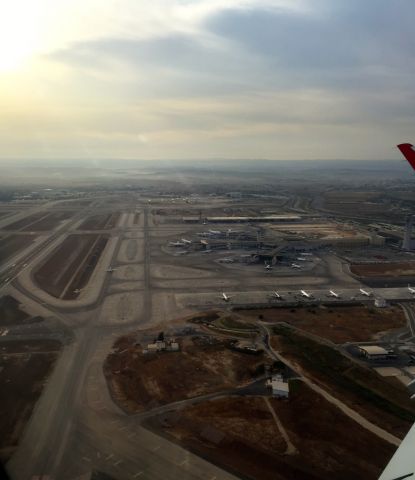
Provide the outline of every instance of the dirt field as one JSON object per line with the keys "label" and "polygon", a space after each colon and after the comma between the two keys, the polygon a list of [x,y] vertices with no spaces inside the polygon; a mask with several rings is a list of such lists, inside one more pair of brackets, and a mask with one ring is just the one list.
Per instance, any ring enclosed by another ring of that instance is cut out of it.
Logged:
{"label": "dirt field", "polygon": [[56,227],[61,222],[68,219],[72,216],[74,212],[67,212],[45,213],[40,213],[34,214],[23,219],[13,223],[3,228],[5,230],[12,230],[35,231],[45,231],[50,230]]}
{"label": "dirt field", "polygon": [[45,217],[40,220],[33,223],[29,226],[23,228],[23,230],[44,231],[51,230],[58,226],[61,222],[70,218],[73,216],[74,212],[61,212],[51,213]]}
{"label": "dirt field", "polygon": [[290,323],[296,327],[337,343],[344,343],[350,341],[368,341],[378,333],[404,327],[406,323],[406,318],[401,308],[395,307],[380,309],[358,306],[335,306],[322,308],[315,307],[311,308],[280,308],[249,310],[238,310],[237,313],[248,318],[261,318],[265,321]]}
{"label": "dirt field", "polygon": [[43,212],[38,212],[38,213],[30,215],[12,223],[4,227],[3,226],[3,230],[21,230],[25,228],[25,229],[30,225],[35,222],[39,221],[39,220],[48,216],[50,214]]}
{"label": "dirt field", "polygon": [[50,373],[57,358],[60,346],[59,342],[44,342],[40,343],[32,342],[2,342],[0,345],[2,354],[0,358],[0,429],[1,433],[0,440],[0,459],[4,462],[12,455],[36,402],[40,395],[45,381]]}
{"label": "dirt field", "polygon": [[11,257],[17,253],[21,250],[29,246],[37,237],[29,235],[11,235],[9,236],[5,236],[0,238],[0,264],[4,262]]}
{"label": "dirt field", "polygon": [[389,263],[361,264],[355,264],[351,266],[352,273],[361,277],[388,277],[411,276],[415,275],[415,262],[393,262]]}
{"label": "dirt field", "polygon": [[80,230],[103,230],[110,229],[114,228],[117,224],[120,214],[118,213],[109,213],[107,214],[103,214],[91,216],[84,220],[84,221],[79,227]]}
{"label": "dirt field", "polygon": [[270,398],[270,403],[298,453],[286,454],[286,444],[263,398],[251,397],[219,399],[195,405],[177,412],[158,416],[146,422],[148,427],[171,438],[212,462],[251,479],[262,480],[301,480],[334,479],[338,480],[361,479],[376,479],[396,449],[359,426],[328,402],[299,381],[291,382],[291,395],[288,402]]}
{"label": "dirt field", "polygon": [[259,373],[264,361],[264,355],[250,355],[225,348],[228,342],[212,337],[180,337],[182,349],[180,352],[167,352],[143,354],[140,346],[134,346],[134,339],[126,337],[117,343],[116,352],[108,356],[104,369],[113,397],[126,411],[135,412],[184,399],[233,388],[248,383]]}
{"label": "dirt field", "polygon": [[25,312],[19,309],[19,302],[11,296],[5,296],[0,298],[0,326],[6,326],[26,324],[31,323],[43,321],[43,317],[32,317]]}
{"label": "dirt field", "polygon": [[402,438],[406,433],[415,419],[415,406],[410,400],[406,387],[390,378],[383,378],[371,369],[362,367],[349,359],[333,348],[310,339],[287,327],[280,326],[274,328],[276,335],[271,338],[272,345],[276,351],[296,365],[297,370],[316,382],[321,384],[337,398],[339,398],[366,418],[391,433]]}
{"label": "dirt field", "polygon": [[40,287],[50,294],[58,298],[71,299],[76,298],[80,293],[74,291],[85,287],[105,247],[108,240],[108,236],[102,235],[87,234],[85,235],[70,235],[64,241],[51,255],[43,265],[35,272],[34,277]]}

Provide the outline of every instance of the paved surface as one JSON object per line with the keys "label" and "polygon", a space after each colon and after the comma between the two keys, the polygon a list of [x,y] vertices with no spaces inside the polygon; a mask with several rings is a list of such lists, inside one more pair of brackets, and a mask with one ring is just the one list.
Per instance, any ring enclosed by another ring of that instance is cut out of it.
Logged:
{"label": "paved surface", "polygon": [[[345,270],[342,262],[332,255],[322,256],[310,272],[302,272],[274,269],[271,274],[241,266],[235,270],[215,262],[216,254],[174,257],[164,251],[165,242],[201,229],[184,225],[158,224],[149,206],[129,195],[110,206],[124,213],[116,227],[109,231],[111,242],[85,292],[74,302],[57,301],[32,285],[32,270],[68,234],[78,231],[81,221],[87,216],[96,214],[109,208],[105,198],[98,200],[53,231],[46,233],[39,244],[20,253],[14,267],[10,261],[0,272],[1,293],[15,293],[28,309],[41,308],[41,315],[53,317],[56,333],[69,338],[28,424],[18,449],[8,464],[13,480],[29,480],[34,475],[50,475],[53,480],[72,480],[94,469],[103,471],[117,479],[231,479],[235,477],[178,446],[144,429],[139,416],[129,417],[117,408],[110,398],[102,370],[104,360],[116,338],[134,329],[145,329],[205,307],[280,302],[269,297],[272,291],[278,290],[287,304],[314,303],[320,299],[336,302],[355,300],[372,302],[373,298],[358,295],[360,286]],[[361,418],[338,400],[330,397],[331,401],[357,422],[395,445],[398,440]],[[398,298],[405,302],[413,298],[407,288],[377,289],[373,292],[389,299]],[[118,275],[105,272],[109,265],[122,268]],[[229,304],[220,299],[223,290],[232,297]],[[340,295],[340,299],[326,297],[330,288]],[[308,299],[299,294],[300,287],[315,297]],[[26,214],[33,213],[48,206],[40,206]],[[140,212],[138,222],[134,224],[134,214]],[[124,273],[130,265],[131,279]],[[197,269],[206,273],[195,278]],[[11,223],[13,219],[9,218],[2,223]]]}

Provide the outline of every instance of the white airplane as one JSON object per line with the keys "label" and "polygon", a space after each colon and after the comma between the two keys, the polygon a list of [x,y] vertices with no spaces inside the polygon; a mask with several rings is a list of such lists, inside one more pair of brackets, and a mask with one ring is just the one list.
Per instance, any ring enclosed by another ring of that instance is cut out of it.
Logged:
{"label": "white airplane", "polygon": [[299,257],[295,259],[298,261],[305,262],[309,260],[306,258]]}
{"label": "white airplane", "polygon": [[272,298],[273,298],[280,299],[278,300],[282,299],[281,295],[276,291],[274,291],[270,294],[268,295]]}
{"label": "white airplane", "polygon": [[300,290],[300,292],[302,296],[307,298],[309,299],[313,298],[313,296],[304,290]]}
{"label": "white airplane", "polygon": [[302,252],[301,251],[300,255],[305,256],[312,256],[313,254],[312,253]]}
{"label": "white airplane", "polygon": [[411,287],[410,286],[408,283],[408,289],[411,294],[415,294],[415,288]]}
{"label": "white airplane", "polygon": [[110,266],[106,271],[110,273],[115,271],[117,269]]}
{"label": "white airplane", "polygon": [[74,290],[73,289],[73,293],[79,293],[84,289],[80,289],[78,288]]}
{"label": "white airplane", "polygon": [[265,264],[264,268],[266,269],[264,270],[268,270],[268,271],[273,269],[272,265],[268,264]]}
{"label": "white airplane", "polygon": [[361,288],[359,289],[361,290],[359,290],[361,294],[365,296],[370,297],[372,296],[372,292],[369,292]]}
{"label": "white airplane", "polygon": [[339,297],[341,296],[332,290],[329,291],[329,296],[337,298],[341,298]]}
{"label": "white airplane", "polygon": [[227,296],[225,292],[222,292],[222,299],[226,302],[227,302],[232,298],[229,296]]}
{"label": "white airplane", "polygon": [[302,267],[299,265],[295,263],[292,263],[291,266],[291,268],[301,269]]}
{"label": "white airplane", "polygon": [[180,247],[182,247],[186,245],[182,242],[176,241],[178,242],[169,242],[169,246]]}
{"label": "white airplane", "polygon": [[209,230],[209,233],[213,235],[219,235],[223,232],[216,230]]}
{"label": "white airplane", "polygon": [[191,241],[184,238],[182,238],[181,241],[186,244],[191,244],[192,242]]}

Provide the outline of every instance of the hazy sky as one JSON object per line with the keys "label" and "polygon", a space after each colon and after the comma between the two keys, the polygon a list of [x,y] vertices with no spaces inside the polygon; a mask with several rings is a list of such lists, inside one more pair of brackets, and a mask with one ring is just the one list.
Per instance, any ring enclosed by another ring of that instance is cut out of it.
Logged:
{"label": "hazy sky", "polygon": [[406,141],[415,143],[415,35],[414,30],[415,2],[411,0],[120,0],[6,0],[0,4],[0,158],[264,158],[275,159],[354,158],[371,159],[400,157],[393,145]]}

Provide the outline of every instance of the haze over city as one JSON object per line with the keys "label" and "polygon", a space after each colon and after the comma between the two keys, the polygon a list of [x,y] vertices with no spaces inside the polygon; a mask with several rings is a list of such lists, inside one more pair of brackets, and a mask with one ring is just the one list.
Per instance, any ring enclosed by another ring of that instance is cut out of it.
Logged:
{"label": "haze over city", "polygon": [[0,480],[351,480],[398,480],[415,476],[415,163],[414,0],[102,0],[13,0],[0,6]]}
{"label": "haze over city", "polygon": [[249,159],[398,159],[393,146],[414,133],[413,56],[414,52],[413,29],[414,3],[406,0],[278,1],[267,0],[133,1],[62,0],[58,3],[49,0],[17,0],[2,4],[0,19],[0,159],[118,159],[201,159],[206,158]]}

